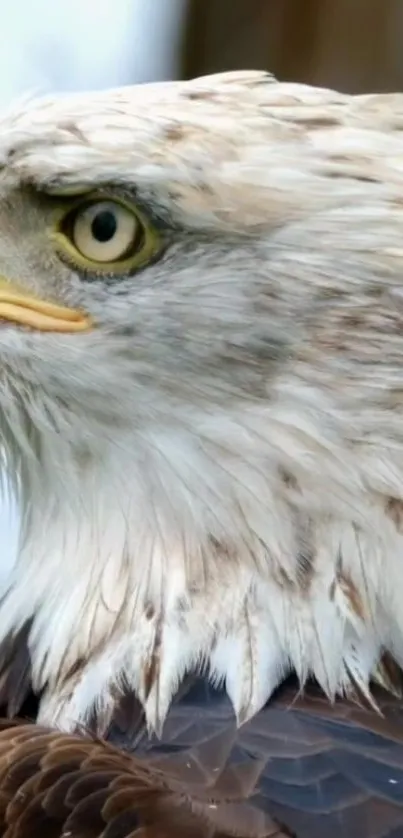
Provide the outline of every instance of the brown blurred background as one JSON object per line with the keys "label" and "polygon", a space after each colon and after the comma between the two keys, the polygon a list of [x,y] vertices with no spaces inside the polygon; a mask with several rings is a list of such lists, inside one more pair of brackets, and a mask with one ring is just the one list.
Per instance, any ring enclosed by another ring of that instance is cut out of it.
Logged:
{"label": "brown blurred background", "polygon": [[293,80],[332,87],[348,92],[385,91],[403,90],[403,0],[189,0],[186,14],[182,73],[186,78],[223,70],[261,68],[269,70],[282,80]]}

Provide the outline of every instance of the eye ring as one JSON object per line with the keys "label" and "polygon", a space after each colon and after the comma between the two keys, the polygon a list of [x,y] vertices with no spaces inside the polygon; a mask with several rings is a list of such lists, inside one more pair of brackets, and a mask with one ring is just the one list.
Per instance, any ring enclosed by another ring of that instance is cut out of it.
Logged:
{"label": "eye ring", "polygon": [[84,272],[99,274],[128,274],[150,262],[160,248],[159,235],[136,207],[125,201],[107,195],[91,194],[81,198],[62,210],[52,233],[52,237],[60,257]]}

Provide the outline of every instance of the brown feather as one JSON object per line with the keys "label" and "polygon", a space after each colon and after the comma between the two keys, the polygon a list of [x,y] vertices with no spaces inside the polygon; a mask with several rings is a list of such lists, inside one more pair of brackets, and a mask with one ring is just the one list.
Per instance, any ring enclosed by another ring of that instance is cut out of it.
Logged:
{"label": "brown feather", "polygon": [[[135,754],[131,752],[124,713],[120,713],[109,743],[88,734],[67,734],[18,721],[0,720],[0,834],[8,838],[55,838],[69,835],[73,838],[181,838],[222,838],[233,835],[258,838],[358,838],[399,838],[403,832],[403,708],[397,699],[380,691],[376,695],[380,713],[341,699],[333,705],[312,685],[302,697],[291,684],[284,688],[265,709],[244,726],[237,729],[228,700],[202,683],[192,681],[171,709],[161,740],[148,737],[145,726],[134,725]],[[126,696],[125,709],[131,716],[130,701]],[[115,744],[124,741],[125,750]]]}

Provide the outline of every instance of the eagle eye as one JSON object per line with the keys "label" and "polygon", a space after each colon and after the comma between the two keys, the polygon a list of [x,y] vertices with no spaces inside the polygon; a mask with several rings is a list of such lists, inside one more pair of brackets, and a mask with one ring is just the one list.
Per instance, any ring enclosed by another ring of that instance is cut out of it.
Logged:
{"label": "eagle eye", "polygon": [[103,196],[87,196],[76,201],[61,213],[53,235],[59,255],[79,270],[90,273],[115,274],[124,275],[132,272],[148,263],[160,249],[159,235],[132,203]]}

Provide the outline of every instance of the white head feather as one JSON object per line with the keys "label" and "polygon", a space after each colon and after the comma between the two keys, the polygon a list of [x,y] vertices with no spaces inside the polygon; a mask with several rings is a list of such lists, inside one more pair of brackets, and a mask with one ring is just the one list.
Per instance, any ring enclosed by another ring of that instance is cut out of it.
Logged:
{"label": "white head feather", "polygon": [[[132,686],[143,702],[150,726],[159,729],[183,672],[204,662],[214,679],[225,679],[239,722],[256,713],[288,670],[295,669],[302,683],[313,673],[330,697],[356,686],[368,695],[370,677],[383,678],[381,660],[386,651],[403,664],[403,622],[400,598],[403,587],[403,297],[402,293],[403,237],[403,95],[353,97],[293,84],[279,84],[265,74],[240,72],[196,80],[43,100],[3,120],[0,142],[0,272],[47,298],[87,310],[97,326],[90,334],[38,334],[8,326],[0,331],[0,432],[10,460],[9,477],[22,504],[24,520],[18,561],[0,611],[2,648],[14,650],[26,632],[35,690],[45,689],[40,718],[68,727],[87,718],[94,703],[108,714],[119,687]],[[60,261],[41,231],[46,228],[45,194],[94,189],[107,188],[134,198],[143,213],[164,230],[164,253],[134,276],[109,281],[87,278]]]}

